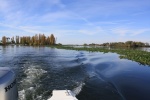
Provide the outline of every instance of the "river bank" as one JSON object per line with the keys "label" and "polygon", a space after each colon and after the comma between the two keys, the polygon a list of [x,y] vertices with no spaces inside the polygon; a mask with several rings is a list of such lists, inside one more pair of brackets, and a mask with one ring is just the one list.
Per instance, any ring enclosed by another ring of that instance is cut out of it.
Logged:
{"label": "river bank", "polygon": [[110,48],[94,47],[89,47],[91,48],[87,47],[82,47],[66,46],[55,46],[56,48],[61,49],[76,50],[80,51],[80,50],[92,52],[100,52],[107,53],[112,52],[110,53],[115,53],[119,54],[121,59],[127,59],[138,62],[143,65],[150,65],[150,52],[140,50],[134,49],[117,48],[110,49]]}

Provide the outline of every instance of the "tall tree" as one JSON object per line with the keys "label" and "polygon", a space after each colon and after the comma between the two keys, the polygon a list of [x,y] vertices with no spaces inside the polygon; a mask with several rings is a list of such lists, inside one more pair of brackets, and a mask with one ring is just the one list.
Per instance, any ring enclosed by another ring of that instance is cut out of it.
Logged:
{"label": "tall tree", "polygon": [[50,39],[50,44],[53,45],[55,44],[55,38],[53,34],[51,34]]}
{"label": "tall tree", "polygon": [[8,43],[10,38],[8,37],[6,37],[6,43]]}
{"label": "tall tree", "polygon": [[39,38],[37,34],[34,36],[34,41],[35,39],[34,44],[35,45],[39,45]]}
{"label": "tall tree", "polygon": [[16,36],[16,44],[19,44],[19,36]]}
{"label": "tall tree", "polygon": [[13,36],[11,39],[11,43],[15,43],[14,38]]}
{"label": "tall tree", "polygon": [[6,45],[6,41],[7,41],[5,36],[3,36],[2,39],[2,44],[5,45]]}

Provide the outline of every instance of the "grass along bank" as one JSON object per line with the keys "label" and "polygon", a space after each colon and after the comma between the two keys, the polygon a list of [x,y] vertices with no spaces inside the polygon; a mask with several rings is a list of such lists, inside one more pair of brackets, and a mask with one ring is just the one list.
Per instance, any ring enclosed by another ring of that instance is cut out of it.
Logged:
{"label": "grass along bank", "polygon": [[66,46],[55,46],[55,48],[62,49],[72,50],[76,50],[80,51],[80,50],[92,52],[98,52],[109,53],[107,52],[115,53],[119,54],[121,59],[127,59],[138,62],[140,64],[145,65],[149,65],[150,67],[150,52],[140,50],[130,49],[112,49],[97,47],[98,48],[92,47],[91,48],[85,47],[80,47]]}

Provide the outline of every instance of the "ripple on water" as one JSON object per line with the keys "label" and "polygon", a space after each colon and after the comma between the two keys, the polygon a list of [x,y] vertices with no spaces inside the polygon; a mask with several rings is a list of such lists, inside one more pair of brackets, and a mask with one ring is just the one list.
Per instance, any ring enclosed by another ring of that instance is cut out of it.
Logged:
{"label": "ripple on water", "polygon": [[19,100],[46,100],[54,89],[68,89],[72,90],[77,96],[80,100],[124,100],[123,96],[129,100],[141,100],[142,97],[145,100],[149,100],[150,85],[149,87],[150,79],[148,76],[150,76],[150,71],[149,66],[143,66],[138,64],[138,63],[123,59],[120,59],[118,54],[113,53],[109,53],[103,54],[103,53],[79,51],[56,49],[51,48],[47,47],[38,47],[34,48],[34,47],[21,46],[12,48],[11,47],[0,49],[0,66],[4,67],[5,66],[11,66],[15,71],[17,75],[19,95]]}

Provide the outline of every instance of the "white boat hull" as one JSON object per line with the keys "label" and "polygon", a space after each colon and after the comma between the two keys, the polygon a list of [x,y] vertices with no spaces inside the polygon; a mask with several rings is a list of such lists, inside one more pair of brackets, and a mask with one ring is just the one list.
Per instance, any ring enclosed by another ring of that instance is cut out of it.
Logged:
{"label": "white boat hull", "polygon": [[73,91],[68,90],[53,90],[52,93],[52,97],[47,100],[79,100],[75,97],[74,93],[71,92]]}

